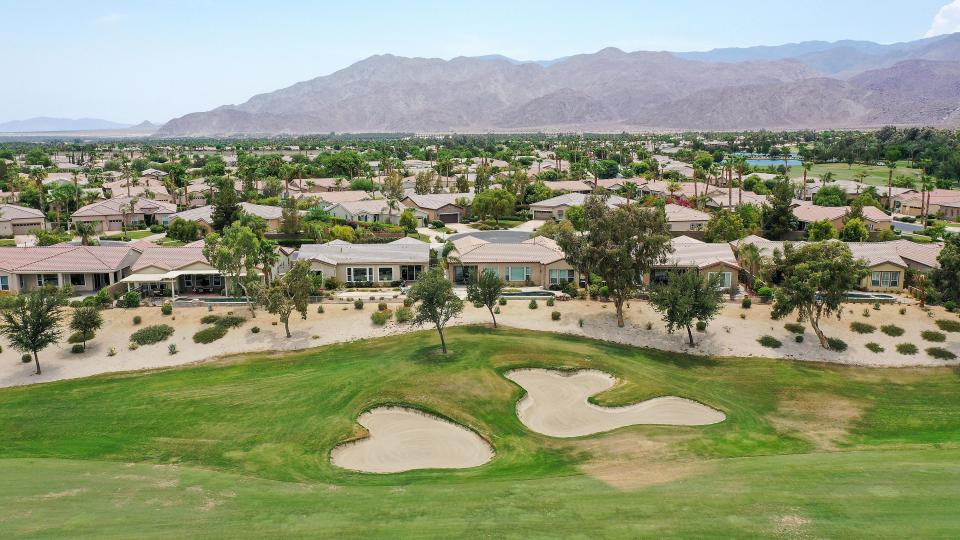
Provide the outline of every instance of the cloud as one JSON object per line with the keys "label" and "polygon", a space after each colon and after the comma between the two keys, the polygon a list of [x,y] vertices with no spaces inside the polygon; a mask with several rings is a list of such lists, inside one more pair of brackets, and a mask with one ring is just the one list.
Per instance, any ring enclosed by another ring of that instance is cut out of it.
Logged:
{"label": "cloud", "polygon": [[98,17],[94,19],[94,22],[98,24],[115,24],[120,22],[125,19],[125,15],[118,13],[110,13]]}
{"label": "cloud", "polygon": [[935,16],[930,27],[925,36],[930,37],[957,32],[960,32],[960,0],[953,0],[952,2],[942,7]]}

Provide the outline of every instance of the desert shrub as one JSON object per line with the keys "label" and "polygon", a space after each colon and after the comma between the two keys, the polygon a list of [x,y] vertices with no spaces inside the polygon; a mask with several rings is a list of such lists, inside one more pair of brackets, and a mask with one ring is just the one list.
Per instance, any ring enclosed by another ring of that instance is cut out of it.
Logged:
{"label": "desert shrub", "polygon": [[142,297],[139,291],[129,291],[119,299],[117,303],[119,307],[124,308],[132,308],[139,307],[141,303]]}
{"label": "desert shrub", "polygon": [[227,328],[219,325],[213,325],[200,330],[193,335],[193,342],[200,344],[209,344],[225,336],[227,332]]}
{"label": "desert shrub", "polygon": [[139,344],[134,342],[130,342],[128,345],[128,349],[132,351],[134,351],[138,349],[140,345]]}
{"label": "desert shrub", "polygon": [[75,354],[79,354],[84,352],[85,350],[85,346],[81,343],[76,343],[72,345],[71,349],[71,353]]}
{"label": "desert shrub", "polygon": [[110,357],[115,356],[116,356],[117,352],[117,349],[113,347],[111,347],[106,355]]}
{"label": "desert shrub", "polygon": [[130,338],[131,342],[140,345],[147,345],[157,343],[166,339],[174,333],[174,328],[168,325],[161,324],[159,325],[153,325],[145,327],[133,333]]}
{"label": "desert shrub", "polygon": [[364,306],[364,302],[362,299],[358,299],[354,301],[354,305],[355,309],[360,310],[362,310]]}
{"label": "desert shrub", "polygon": [[390,310],[379,310],[372,313],[371,318],[372,322],[377,326],[381,326],[387,323],[393,314]]}
{"label": "desert shrub", "polygon": [[322,304],[318,306],[317,311],[318,314],[323,314],[325,311],[324,307]]}
{"label": "desert shrub", "polygon": [[221,317],[214,323],[215,325],[226,329],[238,327],[243,324],[247,320],[243,317],[231,315],[226,315]]}
{"label": "desert shrub", "polygon": [[874,342],[870,342],[865,345],[867,349],[875,353],[879,353],[884,352],[885,348],[880,345]]}
{"label": "desert shrub", "polygon": [[142,317],[138,315],[133,317],[132,321],[134,325],[138,325],[141,324],[142,320]]}
{"label": "desert shrub", "polygon": [[917,354],[918,350],[917,346],[911,343],[901,343],[895,346],[898,353],[906,355],[912,355]]}
{"label": "desert shrub", "polygon": [[21,362],[24,363],[28,363],[32,361],[33,359],[31,355],[27,353],[26,353],[22,355],[21,356]]}
{"label": "desert shrub", "polygon": [[773,292],[771,288],[766,286],[765,286],[758,289],[757,292],[758,295],[764,298],[768,298],[772,296]]}
{"label": "desert shrub", "polygon": [[927,330],[921,332],[921,336],[924,340],[932,342],[944,342],[946,339],[946,335],[942,332]]}
{"label": "desert shrub", "polygon": [[956,311],[958,306],[956,302],[952,300],[948,300],[943,303],[943,306],[946,311],[950,312],[954,312]]}
{"label": "desert shrub", "polygon": [[251,333],[256,334],[257,334],[260,332],[260,328],[257,326],[255,326],[251,328]]}
{"label": "desert shrub", "polygon": [[786,323],[784,326],[785,329],[790,332],[796,334],[805,334],[805,326],[801,324],[797,323]]}
{"label": "desert shrub", "polygon": [[945,360],[951,360],[956,358],[956,355],[950,351],[944,348],[940,347],[931,347],[924,350],[930,356],[938,359]]}
{"label": "desert shrub", "polygon": [[562,314],[558,311],[552,311],[551,315],[551,319],[555,321],[561,320],[560,319]]}
{"label": "desert shrub", "polygon": [[168,347],[168,354],[173,355],[177,354],[178,350],[176,344],[169,344]]}
{"label": "desert shrub", "polygon": [[834,351],[841,352],[846,350],[848,346],[844,341],[838,338],[827,338],[828,348]]}
{"label": "desert shrub", "polygon": [[94,339],[95,333],[91,331],[85,334],[81,332],[76,332],[72,334],[68,337],[68,343],[73,344],[82,343],[86,341],[90,341]]}
{"label": "desert shrub", "polygon": [[707,323],[704,321],[697,321],[695,325],[696,330],[702,332],[706,331]]}
{"label": "desert shrub", "polygon": [[866,308],[864,308],[862,312],[862,316],[865,318],[869,318],[870,316],[870,311]]}
{"label": "desert shrub", "polygon": [[383,302],[379,302],[378,305],[378,311],[386,311],[388,310],[388,306],[387,303]]}
{"label": "desert shrub", "polygon": [[861,334],[867,334],[872,333],[876,331],[876,327],[872,325],[866,323],[858,322],[852,322],[850,325],[850,329],[854,332]]}
{"label": "desert shrub", "polygon": [[882,308],[881,307],[879,302],[875,302],[873,305],[873,309],[877,311],[878,311]]}
{"label": "desert shrub", "polygon": [[782,342],[773,337],[768,335],[764,335],[757,340],[762,346],[770,348],[778,348],[782,346]]}
{"label": "desert shrub", "polygon": [[804,339],[804,335],[800,334],[798,334],[794,336],[794,341],[797,343],[803,343]]}
{"label": "desert shrub", "polygon": [[398,308],[394,314],[395,320],[399,323],[405,323],[410,321],[413,317],[412,309],[409,307],[402,307]]}
{"label": "desert shrub", "polygon": [[881,332],[889,336],[894,337],[898,337],[904,334],[904,329],[895,325],[884,325],[880,327]]}
{"label": "desert shrub", "polygon": [[960,332],[960,321],[941,319],[935,321],[935,323],[939,329],[945,332]]}
{"label": "desert shrub", "polygon": [[905,315],[907,310],[906,309],[905,307],[901,307],[899,310],[899,314],[901,315]]}
{"label": "desert shrub", "polygon": [[161,313],[164,315],[171,315],[173,311],[173,307],[172,304],[168,303],[164,303],[161,307]]}
{"label": "desert shrub", "polygon": [[537,309],[538,307],[537,301],[535,300],[530,300],[528,307],[530,309]]}
{"label": "desert shrub", "polygon": [[499,306],[494,308],[494,314],[500,314],[501,312],[500,308]]}
{"label": "desert shrub", "polygon": [[213,324],[217,322],[220,318],[220,316],[216,315],[211,314],[203,316],[199,321],[203,324]]}
{"label": "desert shrub", "polygon": [[501,297],[498,298],[498,303],[500,306],[504,306],[507,304],[507,300],[506,298],[501,296]]}
{"label": "desert shrub", "polygon": [[746,319],[746,314],[744,313],[740,313],[740,318],[742,319]]}
{"label": "desert shrub", "polygon": [[553,307],[555,304],[555,299],[552,297],[551,297],[546,300],[546,305],[549,307]]}
{"label": "desert shrub", "polygon": [[646,330],[652,330],[653,324],[652,326],[652,322],[648,321],[645,326]]}
{"label": "desert shrub", "polygon": [[752,301],[750,297],[745,296],[742,300],[741,303],[741,307],[744,309],[750,309],[752,305]]}
{"label": "desert shrub", "polygon": [[404,298],[403,302],[403,306],[406,307],[410,307],[413,305],[413,301],[409,298]]}

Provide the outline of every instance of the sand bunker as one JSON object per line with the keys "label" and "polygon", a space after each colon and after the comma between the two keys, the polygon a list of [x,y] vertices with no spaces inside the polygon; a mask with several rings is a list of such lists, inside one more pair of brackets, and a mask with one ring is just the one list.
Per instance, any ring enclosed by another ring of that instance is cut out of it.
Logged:
{"label": "sand bunker", "polygon": [[481,465],[493,459],[494,452],[490,445],[481,437],[467,428],[440,418],[410,409],[395,407],[379,407],[362,414],[357,421],[369,431],[368,437],[340,445],[333,449],[331,456],[332,463],[340,467],[363,472],[392,473],[415,469],[438,468],[467,468]]}
{"label": "sand bunker", "polygon": [[721,412],[691,400],[673,396],[660,397],[623,407],[601,407],[588,402],[589,397],[612,387],[616,382],[615,378],[604,372],[593,370],[582,370],[569,374],[553,370],[537,369],[523,369],[508,372],[506,376],[524,388],[527,393],[517,404],[517,414],[522,423],[532,430],[553,437],[576,437],[608,431],[626,426],[640,424],[677,425],[689,426],[714,424],[725,420],[725,415]]}

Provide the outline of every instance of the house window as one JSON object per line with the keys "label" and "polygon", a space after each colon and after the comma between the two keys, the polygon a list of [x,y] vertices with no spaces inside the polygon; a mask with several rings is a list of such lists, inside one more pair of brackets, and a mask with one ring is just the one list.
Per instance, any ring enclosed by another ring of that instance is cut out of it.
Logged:
{"label": "house window", "polygon": [[213,275],[212,280],[212,282],[213,286],[218,287],[222,287],[223,285],[223,276],[218,274],[217,275]]}
{"label": "house window", "polygon": [[347,267],[347,283],[368,282],[373,282],[373,269],[368,267]]}
{"label": "house window", "polygon": [[729,272],[708,272],[708,279],[710,280],[714,279],[714,276],[719,276],[719,281],[718,288],[723,289],[730,289],[732,284],[732,274]]}
{"label": "house window", "polygon": [[382,283],[387,283],[393,281],[393,267],[378,267],[378,281]]}
{"label": "house window", "polygon": [[37,286],[42,287],[48,285],[58,286],[59,283],[57,274],[37,274]]}
{"label": "house window", "polygon": [[0,290],[4,291],[8,291],[10,290],[9,281],[9,276],[0,276]]}
{"label": "house window", "polygon": [[573,269],[551,269],[549,272],[549,285],[558,285],[573,282],[575,279],[575,273]]}
{"label": "house window", "polygon": [[872,223],[869,222],[866,224],[869,232],[870,230],[871,232],[875,230],[875,225]]}
{"label": "house window", "polygon": [[900,271],[877,271],[873,272],[872,271],[871,284],[874,287],[890,288],[899,287],[900,275]]}
{"label": "house window", "polygon": [[531,271],[530,267],[506,267],[506,281],[517,282],[525,282],[531,278]]}
{"label": "house window", "polygon": [[400,274],[401,280],[406,281],[414,281],[422,270],[422,265],[404,265],[400,267]]}
{"label": "house window", "polygon": [[703,223],[691,223],[689,226],[689,230],[694,231],[699,231],[703,230]]}
{"label": "house window", "polygon": [[183,280],[185,287],[192,287],[193,285],[193,275],[183,275]]}
{"label": "house window", "polygon": [[85,286],[85,274],[70,274],[70,282],[72,286]]}
{"label": "house window", "polygon": [[665,284],[669,281],[669,277],[670,271],[661,269],[659,270],[653,270],[651,274],[651,284]]}

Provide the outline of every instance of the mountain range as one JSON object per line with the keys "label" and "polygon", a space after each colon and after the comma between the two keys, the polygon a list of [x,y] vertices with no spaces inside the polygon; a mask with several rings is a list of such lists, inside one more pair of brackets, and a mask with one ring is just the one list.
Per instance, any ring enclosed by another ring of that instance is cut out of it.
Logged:
{"label": "mountain range", "polygon": [[155,131],[159,126],[148,121],[144,121],[136,125],[115,122],[96,118],[82,118],[76,119],[45,117],[36,117],[23,120],[16,120],[0,123],[0,133],[33,133],[56,132],[91,131],[131,130],[144,131]]}
{"label": "mountain range", "polygon": [[157,136],[239,136],[341,132],[508,132],[539,130],[716,130],[874,127],[888,124],[960,127],[960,33],[888,45],[862,41],[812,42],[697,52],[626,52],[613,48],[546,61],[519,61],[498,55],[454,58],[450,60],[375,55],[336,72],[253,97],[244,103],[190,114],[169,121],[157,132]]}

